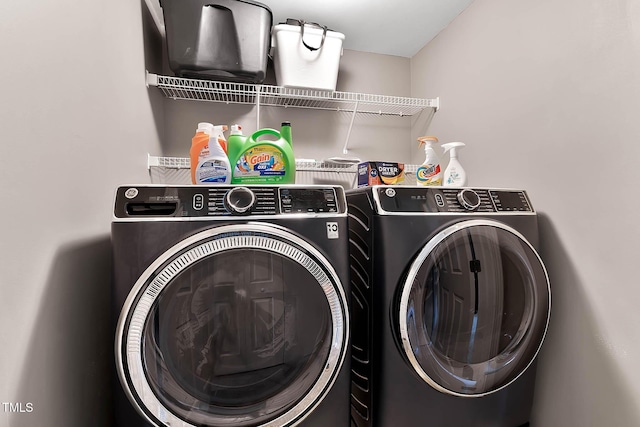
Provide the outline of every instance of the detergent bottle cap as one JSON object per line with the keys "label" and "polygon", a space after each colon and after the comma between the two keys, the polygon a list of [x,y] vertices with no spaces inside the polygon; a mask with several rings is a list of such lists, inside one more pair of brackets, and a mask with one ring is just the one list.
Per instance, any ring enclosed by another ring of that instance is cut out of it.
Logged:
{"label": "detergent bottle cap", "polygon": [[242,127],[238,124],[232,124],[230,130],[230,135],[242,135]]}
{"label": "detergent bottle cap", "polygon": [[282,138],[286,140],[291,146],[292,142],[292,134],[291,123],[288,121],[284,121],[281,123],[281,127],[280,131]]}

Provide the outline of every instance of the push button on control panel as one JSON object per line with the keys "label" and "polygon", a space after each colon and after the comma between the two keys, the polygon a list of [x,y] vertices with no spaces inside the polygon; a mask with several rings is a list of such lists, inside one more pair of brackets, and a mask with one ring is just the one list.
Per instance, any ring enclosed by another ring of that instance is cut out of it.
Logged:
{"label": "push button on control panel", "polygon": [[196,210],[202,210],[204,206],[204,196],[201,194],[195,194],[193,197],[193,209]]}

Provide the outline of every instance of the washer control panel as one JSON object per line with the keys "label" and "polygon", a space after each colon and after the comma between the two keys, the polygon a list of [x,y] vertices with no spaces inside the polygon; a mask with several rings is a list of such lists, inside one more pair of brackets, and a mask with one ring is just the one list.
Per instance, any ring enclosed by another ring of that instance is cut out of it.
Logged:
{"label": "washer control panel", "polygon": [[117,218],[200,217],[275,215],[333,215],[346,213],[346,201],[343,188],[339,186],[314,186],[292,185],[270,186],[206,186],[135,186],[121,187],[117,190],[114,214]]}
{"label": "washer control panel", "polygon": [[443,212],[460,213],[489,213],[493,212],[508,213],[530,213],[534,212],[525,191],[521,190],[486,189],[468,188],[397,186],[380,186],[374,188],[375,198],[381,210],[390,213],[414,213],[418,212],[431,213]]}

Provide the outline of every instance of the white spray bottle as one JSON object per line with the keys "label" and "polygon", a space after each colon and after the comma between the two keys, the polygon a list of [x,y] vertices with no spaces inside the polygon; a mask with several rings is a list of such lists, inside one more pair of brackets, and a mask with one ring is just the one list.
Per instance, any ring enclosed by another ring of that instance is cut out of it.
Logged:
{"label": "white spray bottle", "polygon": [[417,168],[416,177],[417,184],[425,186],[438,186],[442,185],[442,171],[439,157],[433,147],[433,143],[438,142],[438,138],[434,136],[424,136],[417,139],[419,140],[420,146],[425,145],[425,159],[422,165]]}
{"label": "white spray bottle", "polygon": [[458,159],[457,154],[457,149],[461,149],[466,145],[461,142],[451,142],[449,143],[442,144],[442,148],[444,149],[444,153],[450,151],[450,161],[444,173],[444,180],[443,185],[446,186],[463,187],[467,185],[467,176]]}
{"label": "white spray bottle", "polygon": [[225,153],[226,154],[228,150],[227,144],[227,140],[225,139],[224,132],[228,130],[228,126],[226,125],[215,125],[211,134],[213,136],[215,136],[215,138]]}
{"label": "white spray bottle", "polygon": [[232,170],[226,153],[223,147],[223,141],[226,148],[226,141],[222,132],[226,127],[226,125],[220,125],[208,127],[209,131],[208,149],[201,152],[197,159],[197,165],[194,172],[194,184],[227,184],[231,182],[231,174]]}

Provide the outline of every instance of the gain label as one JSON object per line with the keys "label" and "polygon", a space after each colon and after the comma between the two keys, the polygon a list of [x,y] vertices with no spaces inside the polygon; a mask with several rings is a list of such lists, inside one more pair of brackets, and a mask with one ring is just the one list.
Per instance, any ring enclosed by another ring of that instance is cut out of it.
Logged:
{"label": "gain label", "polygon": [[245,151],[243,155],[239,158],[235,166],[234,176],[241,177],[252,177],[285,176],[286,170],[282,152],[275,147],[267,145],[257,145]]}

